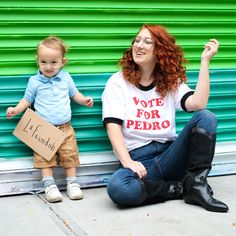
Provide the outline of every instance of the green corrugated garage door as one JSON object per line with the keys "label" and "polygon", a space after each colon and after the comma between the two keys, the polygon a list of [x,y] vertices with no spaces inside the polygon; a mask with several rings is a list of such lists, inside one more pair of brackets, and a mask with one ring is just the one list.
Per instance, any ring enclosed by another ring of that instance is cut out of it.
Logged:
{"label": "green corrugated garage door", "polygon": [[[107,155],[107,151],[112,151],[101,121],[101,95],[106,81],[110,74],[117,70],[116,63],[130,43],[133,37],[143,23],[155,23],[164,25],[177,39],[177,43],[181,45],[189,62],[187,67],[190,86],[194,87],[197,77],[201,52],[204,44],[211,38],[217,38],[220,42],[220,50],[211,63],[212,91],[208,108],[215,112],[219,121],[218,143],[232,144],[236,141],[236,23],[236,0],[216,0],[212,3],[201,0],[181,1],[177,0],[165,1],[143,1],[139,0],[133,1],[48,1],[44,0],[36,1],[23,0],[17,1],[0,1],[0,131],[0,164],[2,173],[11,173],[18,169],[32,168],[32,151],[13,136],[12,132],[21,116],[6,121],[5,111],[8,106],[16,105],[23,95],[26,84],[30,75],[36,72],[35,57],[35,47],[40,40],[49,35],[53,34],[63,38],[71,46],[68,54],[69,62],[65,69],[72,74],[79,90],[85,94],[93,96],[95,100],[94,108],[90,109],[73,104],[73,117],[72,122],[75,129],[84,169],[83,176],[96,176],[89,185],[97,184],[96,175],[108,174],[112,173],[114,159]],[[178,129],[181,129],[188,118],[188,114],[178,112]],[[22,161],[29,164],[21,166]],[[106,167],[105,171],[98,169]]]}

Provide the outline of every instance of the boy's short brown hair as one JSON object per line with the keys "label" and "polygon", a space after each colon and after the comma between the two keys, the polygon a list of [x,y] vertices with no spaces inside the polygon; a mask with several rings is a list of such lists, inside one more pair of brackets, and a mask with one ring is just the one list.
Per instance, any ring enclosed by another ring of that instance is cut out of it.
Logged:
{"label": "boy's short brown hair", "polygon": [[65,42],[63,40],[56,36],[50,36],[46,38],[41,41],[37,46],[36,54],[38,55],[38,52],[41,46],[45,46],[49,48],[56,49],[60,50],[62,54],[63,58],[68,51],[69,46],[65,44]]}

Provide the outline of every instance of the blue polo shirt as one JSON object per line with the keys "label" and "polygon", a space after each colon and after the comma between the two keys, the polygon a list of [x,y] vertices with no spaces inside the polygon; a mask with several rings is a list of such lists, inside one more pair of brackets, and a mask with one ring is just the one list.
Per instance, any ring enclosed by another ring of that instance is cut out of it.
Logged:
{"label": "blue polo shirt", "polygon": [[72,78],[68,72],[61,70],[57,75],[51,78],[46,78],[39,70],[37,75],[31,76],[28,82],[24,97],[29,103],[34,103],[34,107],[36,112],[43,118],[49,122],[54,125],[60,125],[70,121],[71,117],[71,108],[70,104],[71,100],[70,98],[74,96],[78,91]]}

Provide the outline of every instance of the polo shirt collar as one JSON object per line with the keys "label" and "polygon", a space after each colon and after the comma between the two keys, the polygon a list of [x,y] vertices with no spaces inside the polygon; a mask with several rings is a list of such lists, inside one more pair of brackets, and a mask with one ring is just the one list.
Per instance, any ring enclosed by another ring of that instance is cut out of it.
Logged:
{"label": "polo shirt collar", "polygon": [[63,71],[61,70],[54,76],[49,78],[43,75],[41,71],[39,69],[38,72],[37,76],[38,80],[44,83],[48,83],[50,81],[59,81],[61,80],[63,75]]}

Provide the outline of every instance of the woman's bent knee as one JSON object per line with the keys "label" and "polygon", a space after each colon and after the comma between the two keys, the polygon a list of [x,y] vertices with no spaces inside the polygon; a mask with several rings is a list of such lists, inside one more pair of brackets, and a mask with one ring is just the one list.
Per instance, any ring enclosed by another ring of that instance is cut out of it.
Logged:
{"label": "woman's bent knee", "polygon": [[136,206],[141,205],[143,201],[142,196],[142,190],[137,180],[133,179],[130,184],[121,183],[120,181],[114,181],[111,179],[108,183],[107,187],[107,191],[109,196],[113,202],[119,205],[124,206]]}
{"label": "woman's bent knee", "polygon": [[208,110],[204,109],[199,111],[195,114],[200,117],[198,118],[202,121],[198,125],[203,127],[200,127],[206,130],[210,133],[215,133],[216,131],[217,126],[218,122],[216,116],[216,115],[212,112]]}

